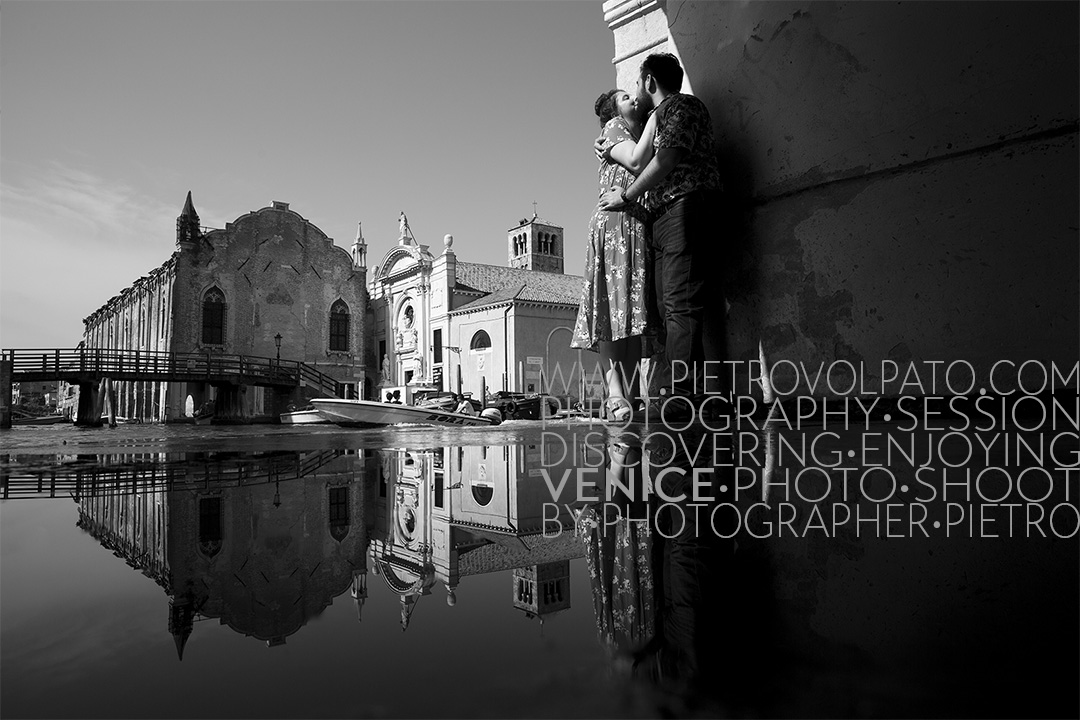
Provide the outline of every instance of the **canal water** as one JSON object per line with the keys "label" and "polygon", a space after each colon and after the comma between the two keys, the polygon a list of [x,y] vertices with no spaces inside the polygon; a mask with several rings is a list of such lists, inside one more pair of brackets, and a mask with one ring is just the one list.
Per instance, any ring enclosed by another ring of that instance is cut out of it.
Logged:
{"label": "canal water", "polygon": [[114,429],[16,428],[0,436],[0,714],[7,717],[707,717],[1077,716],[1080,669],[1080,555],[1072,511],[1077,505],[1077,473],[1058,468],[1078,450],[1069,437],[1042,454],[1016,451],[1015,435],[1037,449],[1035,434],[1015,432],[987,451],[970,452],[976,433],[906,433],[883,423],[852,429],[749,427],[735,433],[706,428],[619,428],[572,420],[506,423],[496,428],[401,427],[355,431],[326,426],[123,425]]}

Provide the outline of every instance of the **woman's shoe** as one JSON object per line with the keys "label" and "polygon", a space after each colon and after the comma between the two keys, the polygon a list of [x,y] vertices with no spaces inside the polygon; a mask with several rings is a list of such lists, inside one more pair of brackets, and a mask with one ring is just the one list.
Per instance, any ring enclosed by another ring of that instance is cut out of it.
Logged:
{"label": "woman's shoe", "polygon": [[603,417],[604,421],[620,424],[624,424],[630,420],[633,414],[633,409],[629,401],[621,397],[610,397],[604,401],[603,410]]}

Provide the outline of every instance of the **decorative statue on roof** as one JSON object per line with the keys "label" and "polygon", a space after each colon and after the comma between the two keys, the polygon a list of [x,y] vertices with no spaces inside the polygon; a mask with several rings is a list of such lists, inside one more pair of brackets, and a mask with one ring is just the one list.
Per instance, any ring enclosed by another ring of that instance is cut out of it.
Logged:
{"label": "decorative statue on roof", "polygon": [[402,211],[399,216],[399,244],[409,244],[409,239],[413,237],[411,229],[408,222],[406,214]]}

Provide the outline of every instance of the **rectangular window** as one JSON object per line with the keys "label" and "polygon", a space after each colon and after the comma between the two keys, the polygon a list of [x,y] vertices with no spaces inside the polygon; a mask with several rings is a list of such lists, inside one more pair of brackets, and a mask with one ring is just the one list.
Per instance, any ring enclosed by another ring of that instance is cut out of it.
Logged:
{"label": "rectangular window", "polygon": [[203,307],[202,345],[224,345],[224,330],[225,308],[224,303],[215,303],[205,303]]}
{"label": "rectangular window", "polygon": [[444,509],[445,476],[444,472],[440,471],[436,471],[434,474],[434,501],[436,508]]}
{"label": "rectangular window", "polygon": [[203,543],[210,542],[220,542],[222,538],[221,515],[221,497],[202,498],[199,503],[199,541]]}
{"label": "rectangular window", "polygon": [[442,332],[440,328],[433,331],[433,363],[438,364],[442,362]]}
{"label": "rectangular window", "polygon": [[348,487],[333,487],[329,489],[329,524],[333,526],[349,525],[348,491]]}
{"label": "rectangular window", "polygon": [[349,322],[349,316],[344,313],[332,313],[330,320],[330,336],[329,347],[330,351],[335,351],[346,352],[349,348],[348,338]]}
{"label": "rectangular window", "polygon": [[381,364],[382,358],[386,356],[386,341],[382,339],[379,343],[379,356],[376,361]]}

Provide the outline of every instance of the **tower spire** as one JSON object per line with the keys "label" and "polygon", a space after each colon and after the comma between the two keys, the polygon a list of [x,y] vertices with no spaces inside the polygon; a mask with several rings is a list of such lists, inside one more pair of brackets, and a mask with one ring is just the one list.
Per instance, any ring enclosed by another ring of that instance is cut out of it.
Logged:
{"label": "tower spire", "polygon": [[366,269],[366,265],[367,259],[366,255],[367,251],[367,246],[362,234],[362,223],[358,221],[356,237],[352,246],[352,254],[354,269]]}
{"label": "tower spire", "polygon": [[187,194],[186,201],[182,211],[177,220],[177,245],[182,249],[194,249],[201,233],[201,222],[193,203],[190,189]]}

